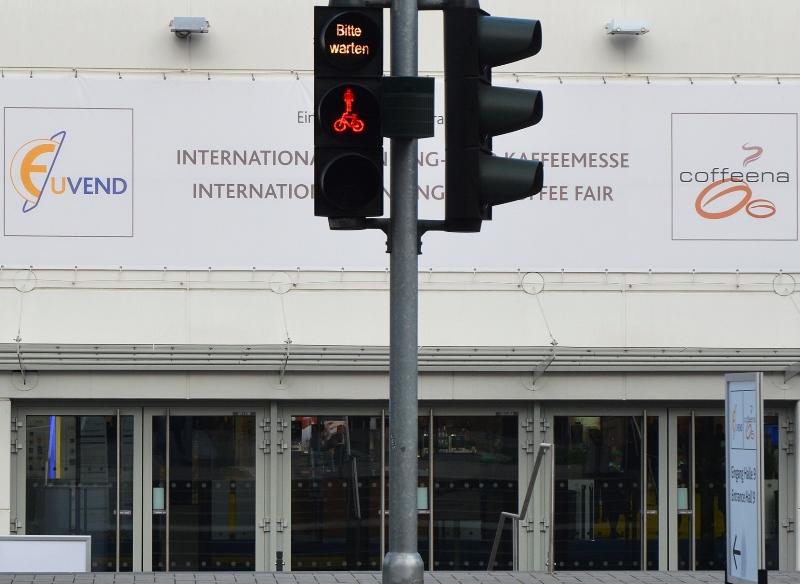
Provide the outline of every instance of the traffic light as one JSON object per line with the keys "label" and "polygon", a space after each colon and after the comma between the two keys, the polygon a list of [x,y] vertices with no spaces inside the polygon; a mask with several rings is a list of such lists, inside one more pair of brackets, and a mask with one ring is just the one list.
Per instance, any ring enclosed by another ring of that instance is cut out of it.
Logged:
{"label": "traffic light", "polygon": [[314,65],[315,127],[315,180],[314,211],[316,216],[337,217],[371,217],[383,215],[383,142],[381,134],[380,84],[383,71],[383,9],[356,7],[315,7],[315,61]]}
{"label": "traffic light", "polygon": [[537,20],[492,17],[480,9],[476,0],[449,0],[444,13],[446,153],[445,188],[445,216],[449,231],[480,231],[481,220],[491,220],[493,206],[519,200],[539,193],[543,183],[543,170],[540,162],[492,156],[492,137],[532,126],[541,120],[543,105],[540,91],[491,86],[492,67],[514,62],[537,54],[541,47],[541,26]]}

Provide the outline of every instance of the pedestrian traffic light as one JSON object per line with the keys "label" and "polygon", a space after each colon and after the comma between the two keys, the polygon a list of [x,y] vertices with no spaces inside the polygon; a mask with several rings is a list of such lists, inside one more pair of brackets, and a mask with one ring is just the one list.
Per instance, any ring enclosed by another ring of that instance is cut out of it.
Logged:
{"label": "pedestrian traffic light", "polygon": [[315,180],[314,211],[316,216],[337,217],[371,217],[383,215],[383,153],[381,129],[380,83],[383,72],[383,8],[345,7],[315,7],[315,60],[314,64],[315,130],[315,153],[314,162]]}
{"label": "pedestrian traffic light", "polygon": [[445,183],[445,216],[449,231],[480,231],[481,220],[491,220],[493,206],[531,197],[542,189],[543,172],[541,162],[492,156],[492,137],[532,126],[541,120],[543,105],[540,91],[491,86],[492,67],[514,62],[537,54],[541,47],[541,26],[537,20],[492,17],[478,7],[478,0],[449,0],[444,11],[446,155]]}

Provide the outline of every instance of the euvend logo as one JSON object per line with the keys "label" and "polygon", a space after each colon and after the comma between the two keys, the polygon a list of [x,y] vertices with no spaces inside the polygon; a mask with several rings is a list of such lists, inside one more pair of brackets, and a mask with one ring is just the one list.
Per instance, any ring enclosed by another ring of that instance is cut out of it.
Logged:
{"label": "euvend logo", "polygon": [[5,108],[5,210],[4,235],[72,237],[131,237],[133,233],[133,178],[132,109],[81,109]]}
{"label": "euvend logo", "polygon": [[672,239],[715,240],[798,240],[797,114],[672,114]]}
{"label": "euvend logo", "polygon": [[10,171],[10,178],[15,190],[24,200],[22,210],[25,214],[36,208],[46,193],[58,196],[67,192],[67,182],[71,194],[96,195],[105,194],[121,195],[127,190],[127,181],[121,177],[72,177],[56,176],[53,171],[66,135],[65,130],[54,134],[50,139],[35,139],[23,145],[13,156]]}
{"label": "euvend logo", "polygon": [[733,441],[737,438],[737,433],[741,433],[743,430],[743,424],[737,420],[737,405],[734,405],[732,409],[730,418],[731,420],[731,440]]}

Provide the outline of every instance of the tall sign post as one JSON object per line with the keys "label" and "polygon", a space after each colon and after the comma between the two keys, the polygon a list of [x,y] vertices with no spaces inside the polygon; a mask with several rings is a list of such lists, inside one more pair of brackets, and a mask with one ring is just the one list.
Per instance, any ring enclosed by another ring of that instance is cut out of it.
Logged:
{"label": "tall sign post", "polygon": [[763,455],[763,417],[761,391],[762,373],[745,373],[726,375],[726,460],[727,482],[727,557],[726,580],[729,584],[767,584],[767,571],[763,569],[765,557],[762,495]]}

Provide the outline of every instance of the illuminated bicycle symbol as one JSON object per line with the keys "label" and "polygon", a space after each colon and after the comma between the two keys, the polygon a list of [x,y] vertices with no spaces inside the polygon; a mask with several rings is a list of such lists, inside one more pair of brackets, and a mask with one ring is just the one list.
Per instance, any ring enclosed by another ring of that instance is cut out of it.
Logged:
{"label": "illuminated bicycle symbol", "polygon": [[345,103],[346,109],[342,116],[333,123],[333,128],[336,132],[343,133],[349,128],[355,133],[359,133],[364,130],[365,124],[362,120],[358,119],[357,114],[352,112],[352,105],[355,100],[354,94],[350,88],[347,88],[343,97]]}

